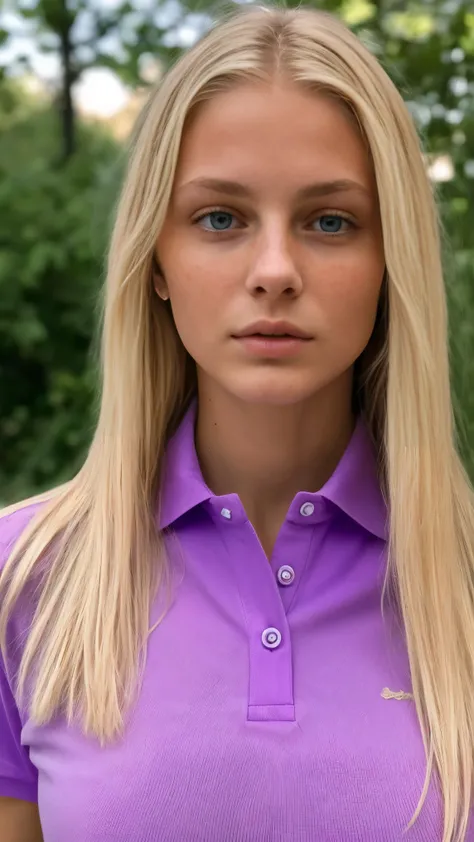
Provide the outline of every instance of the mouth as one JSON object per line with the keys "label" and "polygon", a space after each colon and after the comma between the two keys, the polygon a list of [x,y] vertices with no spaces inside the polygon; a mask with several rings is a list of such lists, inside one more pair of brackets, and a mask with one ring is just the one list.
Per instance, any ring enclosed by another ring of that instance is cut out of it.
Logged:
{"label": "mouth", "polygon": [[311,340],[307,338],[290,333],[247,332],[243,335],[233,337],[244,353],[254,359],[259,359],[273,360],[293,357],[297,357],[301,353],[304,346],[308,344]]}
{"label": "mouth", "polygon": [[241,336],[235,337],[241,339],[252,338],[256,338],[276,340],[281,340],[294,339],[302,341],[308,341],[310,340],[290,333],[286,334],[257,333],[256,333],[246,334],[245,336]]}
{"label": "mouth", "polygon": [[241,339],[256,338],[266,340],[290,340],[310,341],[313,337],[301,328],[286,322],[279,322],[273,323],[261,321],[249,326],[234,336],[237,339]]}

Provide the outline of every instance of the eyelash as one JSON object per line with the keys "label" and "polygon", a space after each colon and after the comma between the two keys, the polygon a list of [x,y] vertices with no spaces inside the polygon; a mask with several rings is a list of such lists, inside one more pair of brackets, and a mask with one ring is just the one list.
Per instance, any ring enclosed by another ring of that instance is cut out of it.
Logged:
{"label": "eyelash", "polygon": [[[353,230],[356,226],[349,216],[342,212],[338,211],[328,212],[322,213],[315,217],[315,220],[321,219],[325,217],[336,217],[342,219],[350,225]],[[220,212],[235,218],[237,216],[232,212],[220,207],[213,207],[192,221],[194,225],[196,225],[209,215]],[[222,236],[222,235],[238,229],[224,229],[221,231],[202,228],[201,230],[208,234]],[[332,238],[343,236],[341,235],[349,232],[347,231],[333,233],[316,231],[313,233],[320,233]]]}

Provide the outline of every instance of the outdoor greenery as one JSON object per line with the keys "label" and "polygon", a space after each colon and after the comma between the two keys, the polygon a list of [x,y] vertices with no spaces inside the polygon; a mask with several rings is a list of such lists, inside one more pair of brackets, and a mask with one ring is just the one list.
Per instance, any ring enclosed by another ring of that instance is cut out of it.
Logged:
{"label": "outdoor greenery", "polygon": [[50,151],[56,148],[58,129],[56,115],[49,109],[24,111],[24,103],[20,101],[18,121],[9,120],[9,128],[0,134],[0,294],[0,502],[18,498],[68,478],[90,441],[93,419],[94,368],[90,351],[98,314],[98,290],[102,280],[110,212],[121,178],[122,154],[111,137],[98,129],[80,125],[78,152],[65,162],[58,162]]}
{"label": "outdoor greenery", "polygon": [[[84,455],[93,431],[95,370],[93,356],[99,288],[102,282],[110,221],[125,159],[122,147],[102,128],[81,123],[74,111],[73,85],[88,66],[109,66],[129,85],[143,85],[144,60],[153,55],[166,67],[180,54],[180,26],[183,22],[202,32],[232,4],[160,2],[146,11],[128,1],[113,10],[90,0],[22,0],[13,6],[28,24],[40,50],[57,51],[61,68],[57,91],[51,102],[41,103],[12,79],[19,67],[4,66],[0,79],[0,503],[20,498],[69,478]],[[471,0],[421,0],[417,3],[395,0],[329,0],[307,4],[331,10],[345,19],[377,55],[398,86],[414,116],[429,156],[444,156],[453,166],[452,178],[437,185],[445,235],[445,263],[451,326],[453,389],[463,454],[468,469],[474,477],[474,18]],[[14,33],[5,22],[0,41],[7,44]]]}

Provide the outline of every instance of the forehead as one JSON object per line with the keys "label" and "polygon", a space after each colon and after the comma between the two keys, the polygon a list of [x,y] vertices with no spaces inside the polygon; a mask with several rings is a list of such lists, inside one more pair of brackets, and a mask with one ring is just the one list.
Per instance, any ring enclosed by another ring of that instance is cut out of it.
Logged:
{"label": "forehead", "polygon": [[214,171],[224,168],[227,176],[253,177],[267,173],[270,177],[282,179],[287,176],[307,178],[321,177],[358,178],[368,184],[372,181],[372,169],[369,151],[354,116],[347,105],[333,95],[304,89],[294,84],[244,84],[214,96],[209,100],[200,104],[185,125],[181,145],[176,181],[181,182],[212,167]]}

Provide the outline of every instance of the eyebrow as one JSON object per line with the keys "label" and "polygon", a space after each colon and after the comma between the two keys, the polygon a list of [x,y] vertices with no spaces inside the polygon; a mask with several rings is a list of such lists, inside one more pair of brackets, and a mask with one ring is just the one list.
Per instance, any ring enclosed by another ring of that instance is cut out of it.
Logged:
{"label": "eyebrow", "polygon": [[[296,194],[297,200],[304,200],[343,192],[356,191],[362,193],[366,196],[370,197],[370,192],[365,186],[358,182],[348,179],[340,179],[329,181],[313,183],[299,189]],[[243,184],[232,181],[206,177],[200,177],[180,185],[177,189],[177,193],[192,187],[198,187],[206,189],[210,191],[245,198],[251,198],[255,195],[251,188]]]}

